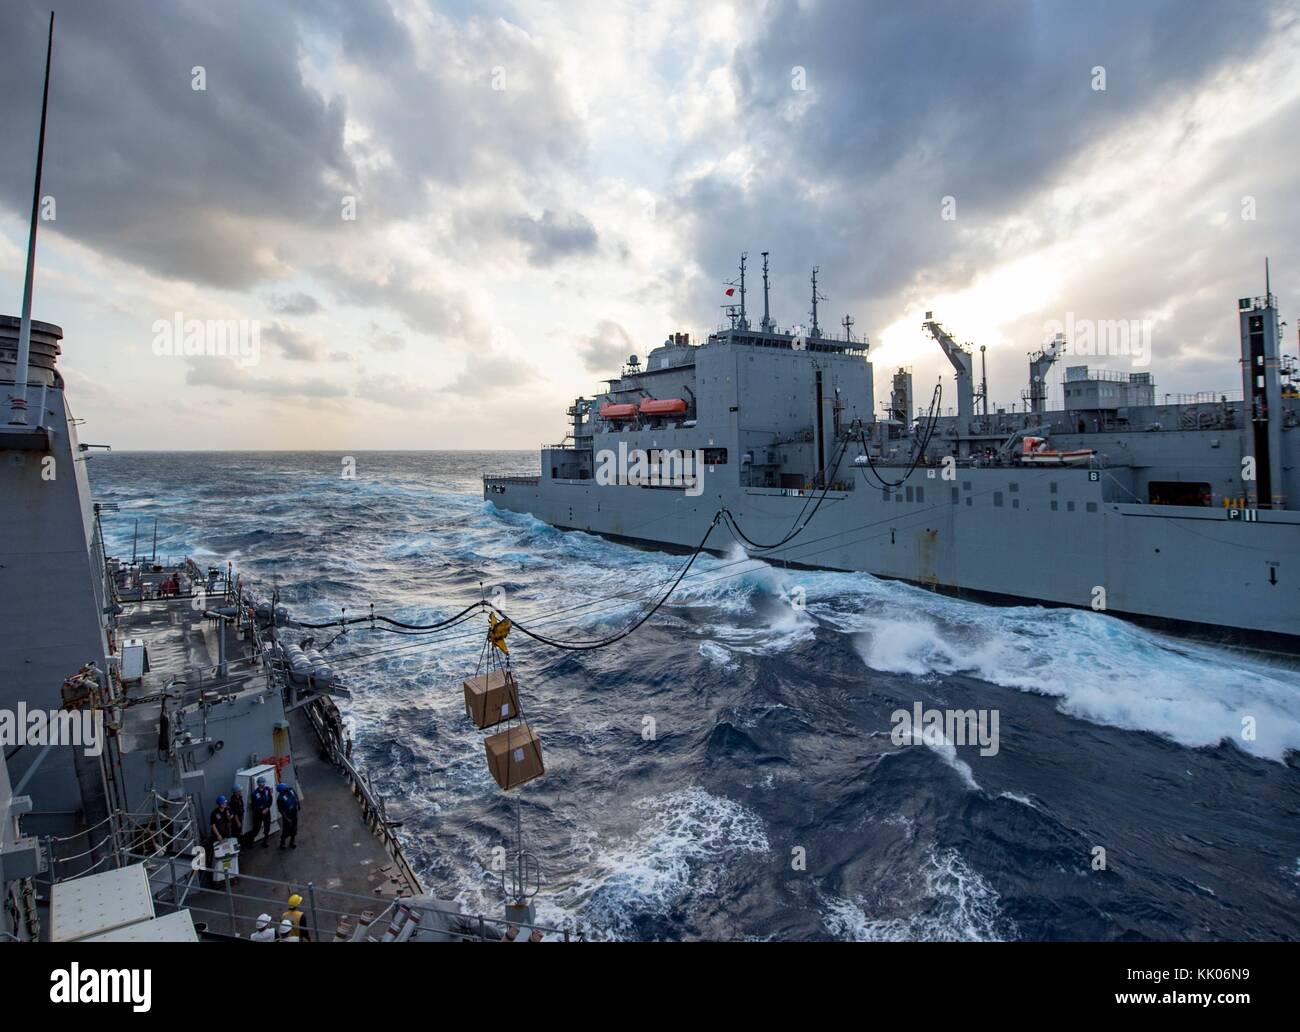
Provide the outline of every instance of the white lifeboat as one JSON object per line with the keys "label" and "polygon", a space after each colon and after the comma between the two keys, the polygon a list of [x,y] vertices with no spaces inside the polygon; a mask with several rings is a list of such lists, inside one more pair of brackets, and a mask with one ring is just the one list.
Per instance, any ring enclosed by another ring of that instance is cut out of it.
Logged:
{"label": "white lifeboat", "polygon": [[1022,440],[1022,451],[1018,462],[1027,465],[1063,466],[1075,466],[1088,464],[1096,453],[1091,449],[1079,449],[1063,451],[1048,448],[1046,439],[1041,437],[1027,436]]}

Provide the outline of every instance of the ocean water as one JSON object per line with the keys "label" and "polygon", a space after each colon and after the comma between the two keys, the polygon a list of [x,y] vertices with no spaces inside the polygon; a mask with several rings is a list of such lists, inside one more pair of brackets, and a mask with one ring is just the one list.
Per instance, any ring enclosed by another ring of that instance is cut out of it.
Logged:
{"label": "ocean water", "polygon": [[[518,799],[527,844],[544,866],[539,917],[595,938],[912,939],[1300,939],[1300,662],[1199,644],[1086,611],[989,607],[858,574],[782,570],[734,552],[701,558],[668,604],[634,635],[608,650],[564,653],[512,635],[512,656],[529,721],[540,734],[548,774],[505,798],[486,771],[481,733],[464,716],[460,684],[478,665],[486,622],[414,637],[354,630],[328,650],[354,692],[344,707],[359,758],[388,799],[412,862],[431,891],[493,913],[501,903],[491,857],[512,832]],[[481,500],[480,474],[535,470],[535,452],[357,453],[355,480],[341,477],[342,456],[328,453],[124,453],[91,455],[88,468],[96,500],[121,505],[104,523],[111,550],[150,549],[156,516],[159,554],[235,563],[247,578],[278,589],[294,617],[320,619],[375,610],[417,623],[448,616],[489,592],[515,617],[558,637],[595,638],[628,624],[677,572],[684,558],[555,529]],[[998,753],[938,738],[895,745],[890,715],[919,703],[925,708],[997,711]]]}

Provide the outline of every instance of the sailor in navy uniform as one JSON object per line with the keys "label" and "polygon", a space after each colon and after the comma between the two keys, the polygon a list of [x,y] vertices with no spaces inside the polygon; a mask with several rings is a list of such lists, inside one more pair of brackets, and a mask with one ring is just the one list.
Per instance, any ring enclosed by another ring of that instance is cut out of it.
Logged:
{"label": "sailor in navy uniform", "polygon": [[255,843],[259,829],[263,829],[263,848],[268,846],[271,827],[271,812],[273,801],[273,795],[271,789],[267,786],[265,777],[258,777],[256,785],[251,795],[251,801],[253,825],[249,840],[250,846]]}
{"label": "sailor in navy uniform", "polygon": [[295,790],[286,784],[277,784],[277,795],[276,804],[281,820],[281,828],[280,849],[291,848],[296,848],[296,838],[299,813],[301,806],[300,801]]}

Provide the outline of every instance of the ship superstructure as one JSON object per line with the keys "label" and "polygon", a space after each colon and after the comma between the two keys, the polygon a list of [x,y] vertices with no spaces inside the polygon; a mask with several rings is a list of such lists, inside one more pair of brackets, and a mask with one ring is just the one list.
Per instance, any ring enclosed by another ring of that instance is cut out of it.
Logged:
{"label": "ship superstructure", "polygon": [[[866,340],[824,336],[817,319],[818,289],[814,278],[810,329],[779,332],[768,315],[765,253],[764,319],[755,330],[742,304],[728,309],[729,323],[699,343],[675,332],[641,362],[635,355],[596,397],[575,399],[565,442],[541,449],[539,477],[484,477],[484,498],[500,507],[530,513],[551,524],[649,544],[694,548],[720,507],[740,521],[751,553],[773,562],[874,574],[977,597],[1087,607],[1127,616],[1197,625],[1201,630],[1261,633],[1293,649],[1300,630],[1300,399],[1294,386],[1294,359],[1283,357],[1277,303],[1271,291],[1237,301],[1243,390],[1159,398],[1150,370],[1113,372],[1071,357],[1071,342],[1059,333],[1031,354],[1022,408],[990,406],[986,375],[976,373],[973,354],[928,313],[922,328],[938,342],[956,374],[926,404],[918,405],[909,370],[894,372],[889,401],[878,419],[873,406],[873,374]],[[633,455],[654,471],[667,455],[699,456],[703,479],[675,483],[639,473]],[[1047,373],[1056,362],[1064,365],[1063,404],[1049,409]],[[810,494],[821,500],[808,521]]]}

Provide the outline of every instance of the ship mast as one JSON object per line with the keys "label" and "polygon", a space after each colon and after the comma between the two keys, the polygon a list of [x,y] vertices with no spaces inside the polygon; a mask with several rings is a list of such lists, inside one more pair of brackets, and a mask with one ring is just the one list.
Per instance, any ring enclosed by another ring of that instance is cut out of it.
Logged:
{"label": "ship mast", "polygon": [[24,288],[13,392],[9,398],[10,426],[27,426],[26,397],[30,356],[31,310],[34,275],[35,251],[40,203],[49,88],[54,16],[52,11],[50,17],[42,106],[28,243]]}
{"label": "ship mast", "polygon": [[768,262],[769,252],[765,251],[762,253],[763,263],[763,289],[764,307],[762,323],[760,328],[764,332],[772,332],[773,326],[769,311],[769,266]]}
{"label": "ship mast", "polygon": [[745,279],[747,256],[747,252],[741,252],[740,259],[739,292],[740,296],[740,308],[739,327],[743,330],[749,329],[746,310],[746,292]]}
{"label": "ship mast", "polygon": [[817,284],[817,277],[820,267],[814,267],[812,271],[811,313],[811,319],[812,323],[810,337],[817,338],[821,337],[818,319],[818,303],[828,299],[818,293]]}

